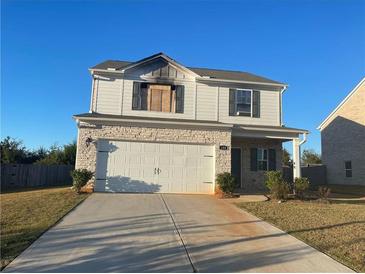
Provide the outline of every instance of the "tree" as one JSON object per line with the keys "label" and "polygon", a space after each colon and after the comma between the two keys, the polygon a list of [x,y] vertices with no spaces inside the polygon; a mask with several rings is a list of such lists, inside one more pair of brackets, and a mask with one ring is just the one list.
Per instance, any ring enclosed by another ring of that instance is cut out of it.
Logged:
{"label": "tree", "polygon": [[1,163],[26,163],[27,161],[28,156],[28,152],[24,146],[23,145],[22,141],[7,136],[7,137],[3,139],[0,143],[1,153]]}
{"label": "tree", "polygon": [[291,158],[290,154],[286,148],[283,148],[282,153],[282,164],[285,166],[290,166],[292,161]]}
{"label": "tree", "polygon": [[76,160],[76,154],[77,146],[76,141],[73,141],[72,143],[65,145],[64,144],[63,151],[63,161],[65,164],[69,164],[74,165]]}
{"label": "tree", "polygon": [[301,159],[303,164],[307,165],[312,164],[320,164],[322,163],[320,154],[316,153],[313,149],[307,149],[303,151],[302,155],[302,159]]}
{"label": "tree", "polygon": [[1,156],[1,163],[6,164],[10,163],[13,164],[34,164],[32,163],[51,165],[63,164],[67,164],[74,165],[76,158],[76,141],[74,141],[61,147],[54,145],[49,149],[45,149],[43,146],[35,150],[30,151],[24,146],[22,141],[8,136],[0,142]]}
{"label": "tree", "polygon": [[39,164],[49,165],[66,164],[75,165],[76,155],[76,141],[73,141],[72,143],[65,145],[62,147],[60,147],[56,145],[51,146],[46,156],[35,163]]}

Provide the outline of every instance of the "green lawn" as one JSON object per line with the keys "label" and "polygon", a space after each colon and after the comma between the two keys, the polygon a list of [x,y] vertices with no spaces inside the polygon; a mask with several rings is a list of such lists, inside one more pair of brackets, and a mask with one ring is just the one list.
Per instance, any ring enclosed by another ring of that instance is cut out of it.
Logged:
{"label": "green lawn", "polygon": [[274,201],[243,203],[237,204],[240,207],[263,219],[305,242],[355,270],[361,272],[365,272],[365,201],[361,200],[349,203],[339,202],[334,202],[330,204],[320,203],[316,201],[302,201],[293,200],[281,203]]}
{"label": "green lawn", "polygon": [[54,188],[34,189],[26,189],[7,192],[0,194],[1,214],[1,269],[5,266],[25,249],[45,231],[88,196],[87,194],[78,195],[67,187],[52,187]]}

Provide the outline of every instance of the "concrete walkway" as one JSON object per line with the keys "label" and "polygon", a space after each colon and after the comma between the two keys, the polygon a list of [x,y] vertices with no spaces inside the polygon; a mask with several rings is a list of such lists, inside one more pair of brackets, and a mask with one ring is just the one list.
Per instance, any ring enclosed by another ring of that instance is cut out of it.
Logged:
{"label": "concrete walkway", "polygon": [[351,270],[298,240],[226,202],[210,196],[200,195],[121,194],[107,194],[95,193],[68,215],[58,224],[43,235],[4,270],[8,272],[191,272],[195,271],[200,272],[351,272]]}

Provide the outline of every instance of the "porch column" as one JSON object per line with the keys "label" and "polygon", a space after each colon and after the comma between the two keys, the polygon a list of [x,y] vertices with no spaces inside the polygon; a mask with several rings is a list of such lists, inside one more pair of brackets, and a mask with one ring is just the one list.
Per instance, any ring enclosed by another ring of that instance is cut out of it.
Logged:
{"label": "porch column", "polygon": [[299,138],[295,138],[292,142],[293,146],[293,179],[302,177],[301,176],[300,157],[300,140]]}

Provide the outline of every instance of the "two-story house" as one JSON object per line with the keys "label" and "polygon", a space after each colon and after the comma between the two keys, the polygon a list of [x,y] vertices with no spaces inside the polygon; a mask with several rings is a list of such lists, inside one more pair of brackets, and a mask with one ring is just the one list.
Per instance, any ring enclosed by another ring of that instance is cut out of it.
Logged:
{"label": "two-story house", "polygon": [[245,191],[256,191],[264,188],[264,173],[269,170],[281,170],[282,142],[293,141],[294,177],[300,177],[299,161],[300,157],[300,146],[305,140],[307,130],[284,127],[282,121],[282,94],[288,85],[245,72],[187,67],[179,63],[162,53],[159,53],[135,62],[117,61],[106,61],[91,68],[92,82],[92,93],[89,113],[74,115],[78,128],[77,153],[76,168],[85,168],[95,172],[95,191],[128,192],[203,193],[213,193],[215,189],[215,176],[223,172],[231,172],[236,177],[237,187]]}

